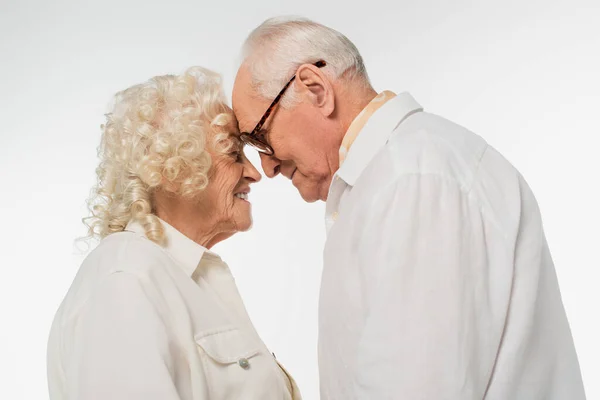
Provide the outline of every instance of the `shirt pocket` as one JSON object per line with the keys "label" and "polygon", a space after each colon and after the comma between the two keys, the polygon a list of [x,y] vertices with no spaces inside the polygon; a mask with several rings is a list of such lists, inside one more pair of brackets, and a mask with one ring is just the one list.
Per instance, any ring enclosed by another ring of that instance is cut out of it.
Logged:
{"label": "shirt pocket", "polygon": [[211,400],[240,399],[258,399],[262,400],[273,399],[282,400],[282,394],[280,377],[274,367],[278,368],[271,354],[263,350],[258,340],[237,328],[201,333],[195,336],[195,340],[201,355],[206,376],[209,386]]}

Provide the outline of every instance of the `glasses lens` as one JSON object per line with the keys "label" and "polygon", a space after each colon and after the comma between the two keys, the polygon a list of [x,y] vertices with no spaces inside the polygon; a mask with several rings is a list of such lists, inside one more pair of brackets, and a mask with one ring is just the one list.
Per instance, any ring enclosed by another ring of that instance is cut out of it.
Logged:
{"label": "glasses lens", "polygon": [[243,134],[240,136],[240,140],[246,144],[254,148],[258,151],[267,155],[273,155],[273,149],[267,144],[263,142],[258,140],[251,136],[247,134]]}

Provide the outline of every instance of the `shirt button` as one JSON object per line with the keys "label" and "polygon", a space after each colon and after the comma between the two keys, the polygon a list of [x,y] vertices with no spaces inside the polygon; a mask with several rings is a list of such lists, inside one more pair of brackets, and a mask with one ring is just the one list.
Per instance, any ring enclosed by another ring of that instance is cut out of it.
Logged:
{"label": "shirt button", "polygon": [[238,362],[239,366],[244,369],[248,369],[250,365],[248,360],[245,358],[241,358]]}
{"label": "shirt button", "polygon": [[332,217],[334,221],[336,221],[339,215],[339,214],[336,210],[334,213],[333,211]]}

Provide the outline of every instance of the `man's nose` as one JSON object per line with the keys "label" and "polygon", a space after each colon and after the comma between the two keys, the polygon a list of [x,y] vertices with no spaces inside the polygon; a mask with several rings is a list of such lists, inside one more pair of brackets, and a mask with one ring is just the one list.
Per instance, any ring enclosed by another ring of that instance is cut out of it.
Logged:
{"label": "man's nose", "polygon": [[268,178],[273,178],[279,174],[280,172],[281,161],[275,157],[271,156],[261,153],[260,155],[262,167],[265,174]]}

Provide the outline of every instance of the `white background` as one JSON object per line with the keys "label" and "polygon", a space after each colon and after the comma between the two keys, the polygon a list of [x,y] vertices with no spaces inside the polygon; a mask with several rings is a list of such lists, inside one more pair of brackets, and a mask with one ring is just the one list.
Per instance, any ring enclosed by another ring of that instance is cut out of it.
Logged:
{"label": "white background", "polygon": [[[537,195],[579,357],[589,400],[600,399],[599,254],[600,240],[600,158],[598,149],[600,130],[600,4],[597,0],[468,2],[463,0],[395,1],[300,1],[260,0],[232,2],[195,0],[15,1],[0,0],[0,266],[0,399],[47,399],[45,369],[46,340],[53,315],[83,258],[73,247],[73,240],[85,232],[79,219],[87,214],[83,204],[94,181],[100,123],[113,93],[158,74],[182,72],[187,66],[200,65],[222,72],[229,96],[240,46],[248,32],[270,15],[301,14],[332,26],[349,36],[362,52],[376,90],[410,91],[427,111],[440,114],[480,134],[507,157],[523,173]],[[233,269],[248,310],[264,340],[296,377],[306,400],[318,399],[318,378],[316,358],[317,306],[324,231],[324,204],[304,204],[289,182],[282,177],[257,184],[250,198],[254,204],[255,226],[251,232],[238,235],[215,248]]]}

